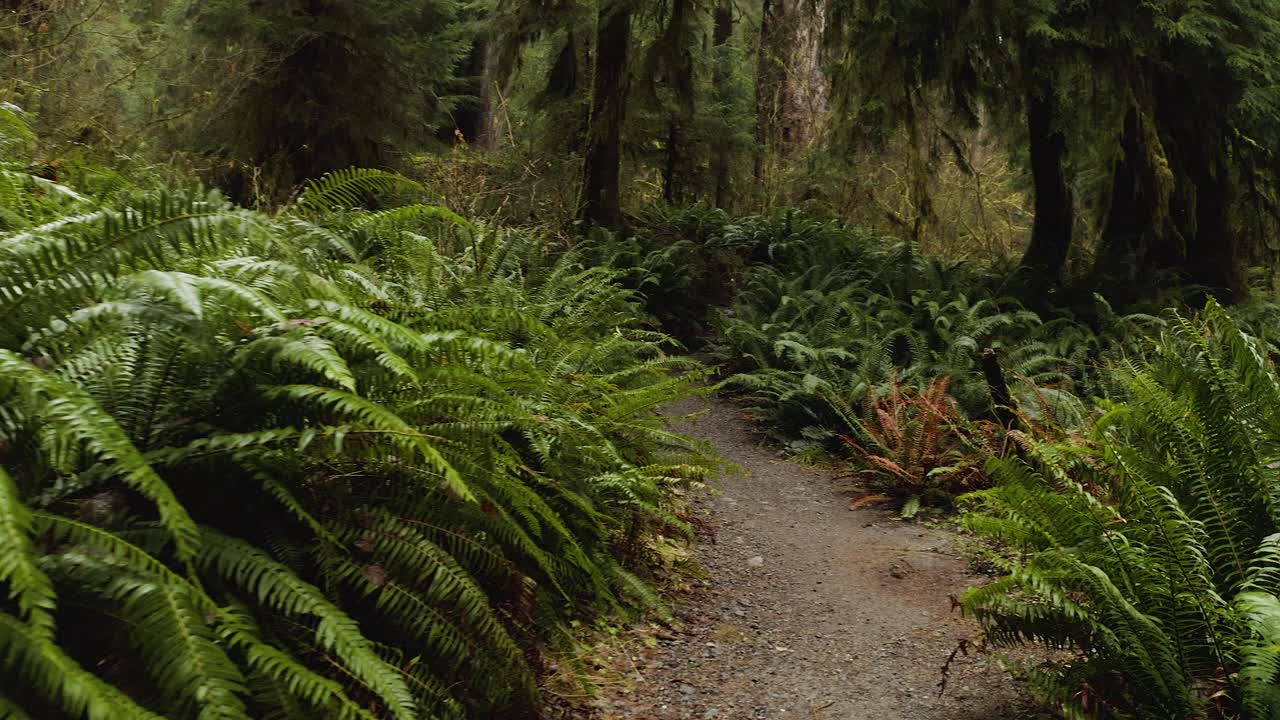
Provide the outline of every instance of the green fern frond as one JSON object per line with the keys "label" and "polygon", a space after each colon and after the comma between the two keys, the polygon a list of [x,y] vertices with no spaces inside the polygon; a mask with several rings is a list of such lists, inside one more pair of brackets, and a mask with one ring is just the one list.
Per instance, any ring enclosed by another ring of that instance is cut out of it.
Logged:
{"label": "green fern frond", "polygon": [[293,206],[294,211],[303,214],[321,214],[336,210],[348,210],[365,206],[369,194],[378,194],[400,189],[421,192],[422,188],[419,184],[399,174],[378,170],[353,168],[329,173],[317,180],[309,181],[302,193]]}
{"label": "green fern frond", "polygon": [[112,472],[156,505],[162,525],[174,536],[180,559],[187,560],[194,556],[199,543],[199,532],[194,522],[166,482],[155,472],[114,419],[105,412],[79,387],[41,370],[9,350],[0,350],[0,376],[5,376],[18,385],[18,392],[29,393],[47,422],[56,423],[59,430],[84,443],[92,454],[111,464]]}
{"label": "green fern frond", "polygon": [[135,575],[127,565],[69,550],[47,559],[46,564],[61,582],[74,582],[79,593],[92,595],[102,606],[112,608],[116,616],[128,625],[128,634],[143,660],[145,669],[168,706],[193,717],[249,720],[249,715],[242,699],[246,691],[243,677],[239,669],[218,643],[211,624],[217,618],[201,608],[203,598],[193,598],[188,584],[165,582],[150,577]]}
{"label": "green fern frond", "polygon": [[416,704],[402,677],[379,657],[355,621],[330,602],[320,590],[297,577],[289,568],[276,562],[250,545],[205,528],[202,532],[203,544],[196,563],[205,571],[214,574],[243,591],[271,610],[290,616],[304,616],[315,620],[315,639],[320,646],[334,653],[346,669],[386,703],[393,716],[403,720],[414,720],[417,716]]}
{"label": "green fern frond", "polygon": [[440,475],[446,486],[460,499],[473,502],[475,497],[459,473],[433,444],[431,436],[419,431],[384,406],[351,393],[312,385],[288,385],[263,388],[268,396],[314,406],[360,422],[362,427],[384,433],[396,444],[416,454]]}
{"label": "green fern frond", "polygon": [[[227,645],[243,655],[250,685],[256,679],[271,683],[271,694],[255,693],[254,700],[261,704],[275,705],[275,713],[267,717],[292,718],[314,717],[314,709],[321,710],[326,717],[332,716],[338,720],[374,720],[375,715],[349,698],[340,684],[311,670],[287,653],[262,638],[261,631],[245,607],[234,605],[221,611],[219,631]],[[310,707],[297,707],[296,698],[305,701]],[[274,704],[268,698],[275,698]]]}
{"label": "green fern frond", "polygon": [[37,563],[37,556],[32,539],[35,527],[31,513],[19,496],[17,487],[4,468],[0,466],[0,582],[9,585],[9,596],[17,598],[19,610],[36,635],[47,640],[52,639],[54,628],[53,613],[56,607],[56,594],[53,584]]}
{"label": "green fern frond", "polygon": [[29,626],[6,613],[0,612],[0,649],[8,677],[23,684],[70,717],[82,717],[88,720],[164,720],[159,716],[137,704],[119,690],[100,679],[63,652],[52,640],[43,637]]}

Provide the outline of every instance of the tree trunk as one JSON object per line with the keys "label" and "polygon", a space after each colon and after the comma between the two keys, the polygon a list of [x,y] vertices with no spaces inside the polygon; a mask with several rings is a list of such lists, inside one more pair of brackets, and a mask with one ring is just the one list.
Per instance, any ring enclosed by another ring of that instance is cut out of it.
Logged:
{"label": "tree trunk", "polygon": [[[727,208],[729,199],[731,172],[731,144],[722,132],[713,142],[714,205],[718,208]],[[733,0],[720,0],[714,12],[713,47],[720,51],[731,40],[734,28],[733,13]],[[718,57],[712,82],[716,88],[724,88],[730,81],[730,67]]]}
{"label": "tree trunk", "polygon": [[[1168,81],[1157,81],[1156,116],[1166,157],[1177,181],[1170,198],[1169,221],[1176,234],[1179,266],[1184,277],[1224,303],[1236,302],[1244,293],[1237,237],[1231,226],[1231,208],[1235,201],[1235,178],[1228,164],[1230,128],[1210,114],[1185,112],[1189,99],[1184,86]],[[1193,102],[1201,107],[1225,107],[1235,100],[1231,96],[1215,97],[1217,88]]]}
{"label": "tree trunk", "polygon": [[[1162,270],[1178,272],[1184,280],[1201,285],[1224,302],[1238,301],[1244,290],[1237,239],[1230,222],[1230,210],[1235,198],[1235,184],[1227,166],[1224,133],[1185,113],[1185,102],[1176,88],[1164,88],[1154,109],[1156,128],[1145,125],[1136,108],[1127,114],[1122,140],[1121,157],[1114,172],[1111,203],[1103,233],[1103,251],[1099,254],[1097,272],[1101,275],[1114,274],[1115,268],[1129,268],[1132,275]],[[1159,158],[1151,158],[1148,146],[1160,148]]]}
{"label": "tree trunk", "polygon": [[658,64],[652,66],[657,77],[665,75],[672,91],[673,104],[666,110],[667,136],[665,142],[665,159],[662,176],[664,201],[671,204],[681,201],[688,177],[693,171],[687,159],[686,130],[697,123],[697,95],[693,52],[691,46],[700,36],[690,18],[693,0],[672,0],[668,19],[662,36],[654,43],[657,54],[650,57]]}
{"label": "tree trunk", "polygon": [[577,37],[571,30],[566,40],[548,74],[545,91],[548,96],[559,98],[570,98],[577,92],[579,77]]}
{"label": "tree trunk", "polygon": [[1200,149],[1193,167],[1189,168],[1194,191],[1195,233],[1188,239],[1183,273],[1194,283],[1205,287],[1208,293],[1224,303],[1233,303],[1241,300],[1246,290],[1239,259],[1239,244],[1230,222],[1230,209],[1234,201],[1234,186],[1221,156],[1211,159],[1203,157],[1219,148],[1215,146]]}
{"label": "tree trunk", "polygon": [[596,49],[594,91],[584,174],[583,218],[590,223],[611,228],[620,227],[622,219],[620,190],[621,134],[626,112],[628,59],[630,49],[631,9],[615,5],[602,11]]}
{"label": "tree trunk", "polygon": [[1000,425],[1009,430],[1014,429],[1017,425],[1016,402],[1009,388],[999,357],[997,350],[989,347],[983,349],[980,355],[981,363],[992,401],[993,412]]}
{"label": "tree trunk", "polygon": [[780,103],[782,152],[784,157],[793,158],[810,147],[819,137],[830,109],[830,81],[822,67],[821,58],[822,39],[826,26],[825,0],[793,0],[787,13],[786,32],[783,58],[785,75]]}
{"label": "tree trunk", "polygon": [[1030,155],[1035,195],[1035,216],[1031,240],[1020,265],[1039,274],[1050,284],[1059,280],[1072,242],[1074,218],[1073,196],[1066,179],[1064,164],[1066,151],[1066,138],[1055,126],[1057,109],[1052,87],[1029,93],[1027,100],[1027,118],[1030,141]]}
{"label": "tree trunk", "polygon": [[461,140],[472,146],[488,149],[492,147],[495,136],[495,120],[493,112],[493,89],[496,54],[495,43],[487,36],[480,36],[474,41],[472,48],[461,69],[461,73],[465,79],[472,97],[454,111],[454,128],[449,129],[457,134]]}
{"label": "tree trunk", "polygon": [[764,0],[756,81],[756,102],[757,106],[755,175],[758,181],[764,180],[764,155],[770,148],[786,159],[794,159],[811,145],[821,132],[830,108],[830,81],[821,65],[821,43],[826,24],[825,4],[821,0]]}
{"label": "tree trunk", "polygon": [[[1164,223],[1159,208],[1164,202],[1145,148],[1145,129],[1137,109],[1130,109],[1126,116],[1121,136],[1119,156],[1112,171],[1112,182],[1109,203],[1102,231],[1102,245],[1095,261],[1094,275],[1100,278],[1117,277],[1122,281],[1136,281],[1140,268],[1156,265],[1162,268],[1169,268],[1168,258],[1156,259],[1160,254],[1153,249],[1162,231],[1156,225]],[[1122,286],[1110,288],[1112,294],[1124,295]]]}
{"label": "tree trunk", "polygon": [[681,149],[680,142],[680,125],[673,117],[669,124],[665,153],[665,162],[663,170],[663,200],[668,204],[675,204],[680,196],[677,185],[677,177],[679,169],[679,161]]}
{"label": "tree trunk", "polygon": [[772,47],[775,43],[778,5],[782,0],[763,0],[761,26],[758,42],[755,97],[756,106],[755,129],[755,146],[753,154],[753,176],[758,186],[762,186],[764,178],[764,156],[772,123],[774,100],[780,81],[777,76]]}

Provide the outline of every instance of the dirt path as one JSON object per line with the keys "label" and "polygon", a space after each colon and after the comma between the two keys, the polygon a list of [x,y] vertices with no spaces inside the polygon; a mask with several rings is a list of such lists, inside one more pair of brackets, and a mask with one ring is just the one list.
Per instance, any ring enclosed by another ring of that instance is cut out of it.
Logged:
{"label": "dirt path", "polygon": [[952,534],[894,520],[878,510],[846,510],[848,498],[835,490],[829,474],[783,460],[760,442],[735,406],[720,400],[698,400],[671,409],[683,413],[704,409],[708,413],[680,429],[710,442],[748,473],[725,478],[720,494],[706,501],[706,517],[715,534],[699,550],[709,580],[705,590],[677,604],[683,630],[633,658],[634,680],[626,689],[607,690],[597,705],[597,717],[624,720],[796,718],[802,720],[1010,720],[1039,717],[1017,683],[984,658],[962,658],[953,665],[947,691],[939,697],[940,669],[961,638],[972,637],[974,628],[952,611],[949,595],[958,594],[973,580],[953,546]]}

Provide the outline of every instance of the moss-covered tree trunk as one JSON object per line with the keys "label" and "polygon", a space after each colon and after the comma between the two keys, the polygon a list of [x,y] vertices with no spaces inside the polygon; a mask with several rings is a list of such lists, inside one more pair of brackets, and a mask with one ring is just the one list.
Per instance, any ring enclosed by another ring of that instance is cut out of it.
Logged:
{"label": "moss-covered tree trunk", "polygon": [[482,148],[491,148],[496,137],[496,124],[494,112],[494,91],[496,51],[494,41],[488,35],[481,35],[475,39],[461,69],[469,96],[453,113],[454,125],[450,132],[456,132],[458,137],[467,144]]}
{"label": "moss-covered tree trunk", "polygon": [[757,185],[762,185],[764,177],[764,158],[770,127],[772,122],[774,90],[779,82],[776,76],[776,66],[771,48],[774,43],[775,31],[774,27],[777,23],[777,3],[782,0],[763,0],[761,15],[761,27],[758,40],[755,86],[755,126],[754,131],[755,147],[753,153],[753,176]]}
{"label": "moss-covered tree trunk", "polygon": [[1149,245],[1156,217],[1155,206],[1157,193],[1142,142],[1143,131],[1137,109],[1130,109],[1126,116],[1121,136],[1119,153],[1112,172],[1112,186],[1103,231],[1103,252],[1099,254],[1097,261],[1100,265],[1097,269],[1100,274],[1106,274],[1110,265],[1138,255]]}
{"label": "moss-covered tree trunk", "polygon": [[830,81],[822,65],[822,39],[826,26],[826,5],[824,0],[790,0],[786,9],[786,20],[782,27],[784,81],[781,88],[779,137],[782,143],[781,151],[784,157],[793,158],[810,147],[822,133],[830,107]]}
{"label": "moss-covered tree trunk", "polygon": [[625,121],[627,102],[627,75],[631,37],[631,8],[624,3],[615,3],[602,8],[596,45],[593,95],[585,161],[582,212],[584,220],[592,224],[614,228],[620,226],[622,221],[620,183],[622,127]]}
{"label": "moss-covered tree trunk", "polygon": [[[714,205],[718,208],[725,208],[729,204],[731,172],[731,143],[728,137],[716,137],[713,144]],[[732,0],[720,0],[714,11],[713,36],[713,47],[719,50],[729,43],[733,34],[734,24]],[[730,68],[724,62],[717,62],[713,76],[713,82],[717,88],[723,87],[730,82]]]}
{"label": "moss-covered tree trunk", "polygon": [[684,151],[682,140],[682,133],[679,120],[674,117],[669,121],[665,147],[665,155],[662,176],[663,200],[669,204],[674,204],[682,198],[679,177],[681,155]]}
{"label": "moss-covered tree trunk", "polygon": [[1194,212],[1195,232],[1189,238],[1183,263],[1184,275],[1194,283],[1204,287],[1221,302],[1230,303],[1240,300],[1247,291],[1243,275],[1240,242],[1231,225],[1231,209],[1235,199],[1234,183],[1222,155],[1210,156],[1202,150],[1187,169],[1195,188],[1194,205],[1186,210],[1188,215]]}
{"label": "moss-covered tree trunk", "polygon": [[[1234,302],[1244,293],[1244,282],[1241,270],[1241,246],[1231,225],[1231,211],[1236,199],[1235,177],[1229,166],[1231,130],[1224,121],[1208,113],[1188,112],[1186,108],[1207,105],[1229,105],[1238,101],[1228,82],[1209,87],[1198,83],[1180,83],[1176,76],[1161,76],[1156,81],[1155,103],[1162,144],[1170,166],[1178,180],[1172,189],[1168,213],[1171,229],[1163,243],[1178,251],[1175,256],[1184,277],[1224,302]],[[1188,98],[1187,85],[1206,88],[1199,98]]]}
{"label": "moss-covered tree trunk", "polygon": [[1175,271],[1185,280],[1202,286],[1221,301],[1233,302],[1245,292],[1240,266],[1240,245],[1231,226],[1231,209],[1235,199],[1235,180],[1228,165],[1223,131],[1186,112],[1176,89],[1169,86],[1160,95],[1148,115],[1136,108],[1130,110],[1125,121],[1119,156],[1113,172],[1111,197],[1103,232],[1103,246],[1097,260],[1096,274],[1106,276],[1128,268],[1130,272]]}
{"label": "moss-covered tree trunk", "polygon": [[689,129],[697,124],[696,83],[693,53],[688,44],[697,36],[691,31],[693,0],[671,0],[669,17],[663,36],[657,40],[656,46],[662,49],[653,57],[660,60],[673,96],[667,112],[667,128],[662,178],[664,202],[675,203],[683,201],[690,178],[695,171],[689,160],[691,145],[688,141]]}
{"label": "moss-covered tree trunk", "polygon": [[1066,138],[1057,126],[1056,99],[1052,87],[1044,87],[1028,94],[1026,110],[1031,164],[1035,197],[1035,216],[1031,240],[1021,264],[1050,282],[1056,281],[1061,275],[1071,245],[1074,220],[1073,196],[1065,174]]}
{"label": "moss-covered tree trunk", "polygon": [[830,81],[821,64],[822,37],[826,27],[826,5],[820,0],[764,0],[756,80],[756,141],[755,174],[757,181],[764,181],[765,154],[773,152],[786,159],[794,159],[814,142],[820,135],[830,109]]}

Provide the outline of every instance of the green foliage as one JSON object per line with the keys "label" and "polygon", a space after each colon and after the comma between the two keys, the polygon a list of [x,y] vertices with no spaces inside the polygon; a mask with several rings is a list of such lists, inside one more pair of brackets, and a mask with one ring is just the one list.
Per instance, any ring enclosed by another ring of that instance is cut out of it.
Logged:
{"label": "green foliage", "polygon": [[[665,355],[666,337],[639,326],[637,297],[619,285],[620,275],[520,233],[473,226],[442,208],[417,203],[422,191],[401,177],[354,170],[322,178],[278,216],[242,210],[212,192],[167,190],[102,200],[26,182],[0,204],[13,223],[0,232],[0,458],[0,696],[6,713],[44,717],[510,717],[533,711],[538,702],[530,659],[540,629],[571,614],[644,608],[656,598],[622,563],[643,560],[625,540],[653,528],[683,527],[670,511],[670,490],[705,476],[712,461],[703,447],[665,429],[654,408],[699,390],[697,366]],[[354,209],[375,196],[383,210]]]}
{"label": "green foliage", "polygon": [[[1077,190],[1104,243],[1097,264],[1103,269],[1125,255],[1137,256],[1142,267],[1176,269],[1187,279],[1235,296],[1243,287],[1240,266],[1252,257],[1250,245],[1274,234],[1274,152],[1280,110],[1275,93],[1280,41],[1279,6],[1271,0],[1224,1],[1207,3],[1155,2],[1117,6],[1109,2],[1047,0],[1032,3],[839,0],[833,3],[829,46],[840,68],[838,83],[850,112],[868,105],[911,127],[914,136],[942,109],[967,127],[1001,127],[1009,147],[1028,153],[1039,210],[1071,224]],[[1063,242],[1055,244],[1053,266],[1061,265],[1071,243],[1069,227]],[[1210,108],[1192,120],[1181,111],[1188,102]],[[1040,256],[1033,237],[1030,265]],[[1250,228],[1250,237],[1236,235],[1241,227]]]}
{"label": "green foliage", "polygon": [[1035,688],[1070,717],[1237,717],[1274,717],[1280,679],[1275,652],[1277,592],[1277,447],[1280,380],[1260,341],[1244,333],[1220,306],[1210,303],[1200,319],[1179,318],[1160,338],[1149,363],[1132,363],[1121,376],[1122,400],[1106,404],[1089,444],[1031,444],[1028,456],[989,462],[998,485],[969,497],[973,512],[963,520],[971,530],[1011,548],[1017,555],[994,557],[1004,576],[965,595],[965,610],[980,619],[989,642],[999,647],[1034,642],[1072,651],[1069,658],[1048,666],[1030,668]]}
{"label": "green foliage", "polygon": [[599,263],[630,271],[629,281],[643,296],[646,307],[665,329],[686,343],[697,344],[707,340],[714,314],[734,298],[736,282],[757,249],[750,238],[726,232],[731,220],[724,211],[699,206],[684,208],[657,205],[646,209],[632,219],[633,231],[623,237],[599,232],[585,246]]}
{"label": "green foliage", "polygon": [[727,232],[752,236],[767,258],[746,272],[738,298],[720,320],[720,353],[736,362],[742,372],[730,382],[744,391],[759,417],[781,432],[825,441],[841,423],[840,407],[860,408],[869,391],[888,392],[894,382],[923,388],[939,376],[952,377],[951,393],[969,417],[983,417],[991,412],[989,391],[978,360],[982,348],[998,348],[1019,397],[1036,400],[1028,405],[1062,414],[1072,412],[1072,394],[1094,391],[1092,367],[1100,358],[1080,341],[1107,344],[1109,352],[1124,352],[1122,335],[1101,342],[1087,325],[1069,320],[1047,322],[1012,298],[1000,293],[999,271],[920,255],[911,244],[870,237],[831,221],[791,212],[768,218],[750,218],[731,225]]}
{"label": "green foliage", "polygon": [[450,0],[309,3],[290,0],[265,4],[236,0],[179,4],[183,23],[216,54],[234,48],[240,62],[250,61],[243,84],[222,108],[216,131],[199,138],[210,149],[245,165],[263,168],[265,175],[251,178],[259,194],[276,200],[288,194],[303,180],[351,166],[385,166],[393,161],[395,151],[414,146],[445,121],[456,102],[451,86],[454,66],[466,50],[465,26],[459,22],[459,4]]}

